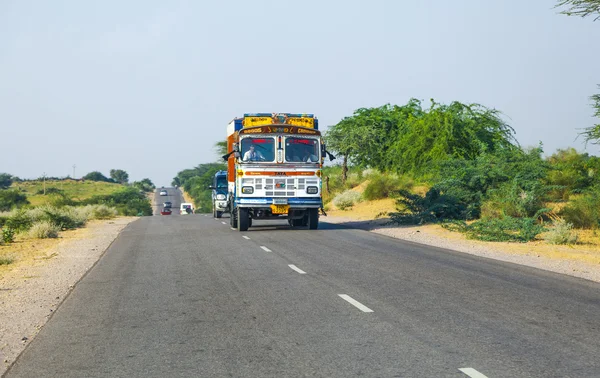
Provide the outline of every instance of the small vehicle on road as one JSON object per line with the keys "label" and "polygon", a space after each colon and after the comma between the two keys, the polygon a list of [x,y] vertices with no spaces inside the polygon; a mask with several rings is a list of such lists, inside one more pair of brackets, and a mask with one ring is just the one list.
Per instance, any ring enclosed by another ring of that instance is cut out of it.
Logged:
{"label": "small vehicle on road", "polygon": [[167,191],[163,189],[163,191],[162,189],[159,193],[160,196],[166,196],[168,195]]}
{"label": "small vehicle on road", "polygon": [[172,208],[172,202],[168,201],[167,201],[163,203],[163,207],[166,208],[170,208],[168,209]]}
{"label": "small vehicle on road", "polygon": [[180,214],[183,215],[189,214],[193,214],[194,209],[192,203],[182,203],[180,206]]}
{"label": "small vehicle on road", "polygon": [[162,214],[160,215],[171,215],[172,213],[172,212],[171,208],[163,208],[160,213]]}

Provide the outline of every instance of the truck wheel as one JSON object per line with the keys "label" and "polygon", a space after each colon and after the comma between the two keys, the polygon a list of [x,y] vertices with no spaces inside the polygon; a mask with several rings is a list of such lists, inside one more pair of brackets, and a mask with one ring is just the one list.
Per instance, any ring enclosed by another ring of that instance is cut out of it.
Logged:
{"label": "truck wheel", "polygon": [[247,231],[249,227],[249,216],[248,209],[244,208],[238,207],[238,215],[237,219],[238,231]]}
{"label": "truck wheel", "polygon": [[216,212],[214,206],[213,208],[213,216],[214,218],[217,217]]}
{"label": "truck wheel", "polygon": [[230,225],[232,228],[236,228],[238,224],[236,211],[231,211],[230,214]]}
{"label": "truck wheel", "polygon": [[312,230],[314,230],[318,228],[319,218],[318,209],[310,208],[312,209],[308,209],[308,228]]}
{"label": "truck wheel", "polygon": [[250,216],[249,219],[249,221],[248,226],[251,227],[252,227],[253,220]]}
{"label": "truck wheel", "polygon": [[291,227],[299,227],[303,226],[302,221],[304,219],[290,219],[288,223],[289,223]]}
{"label": "truck wheel", "polygon": [[223,213],[222,211],[215,211],[216,215],[216,218],[221,218]]}

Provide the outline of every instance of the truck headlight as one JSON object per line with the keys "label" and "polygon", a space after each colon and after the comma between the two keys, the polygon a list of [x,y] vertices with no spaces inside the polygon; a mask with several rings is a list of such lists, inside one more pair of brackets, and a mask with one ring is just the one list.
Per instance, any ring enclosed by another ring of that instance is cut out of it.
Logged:
{"label": "truck headlight", "polygon": [[318,188],[315,186],[308,186],[306,189],[307,194],[317,194],[318,192]]}
{"label": "truck headlight", "polygon": [[250,186],[245,186],[243,187],[242,188],[242,193],[245,194],[253,194],[254,188]]}
{"label": "truck headlight", "polygon": [[223,194],[217,194],[216,197],[217,200],[225,200],[226,198],[227,197]]}

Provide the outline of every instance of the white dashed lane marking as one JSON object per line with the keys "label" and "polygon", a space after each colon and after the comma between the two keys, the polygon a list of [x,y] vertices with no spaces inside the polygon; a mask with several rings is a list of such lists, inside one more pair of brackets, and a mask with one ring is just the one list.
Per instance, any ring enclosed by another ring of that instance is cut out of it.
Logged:
{"label": "white dashed lane marking", "polygon": [[349,296],[345,294],[338,294],[341,298],[345,300],[359,309],[364,312],[372,312],[374,311],[359,302],[355,300]]}
{"label": "white dashed lane marking", "polygon": [[272,252],[270,249],[265,246],[260,246],[260,248],[267,252]]}
{"label": "white dashed lane marking", "polygon": [[291,265],[288,265],[291,269],[299,273],[300,274],[306,274],[306,272],[300,269],[294,265],[293,264],[289,264]]}
{"label": "white dashed lane marking", "polygon": [[235,231],[237,229],[232,227],[232,228],[230,229]]}
{"label": "white dashed lane marking", "polygon": [[487,378],[485,375],[472,368],[459,368],[458,370],[462,372],[468,376],[472,378]]}
{"label": "white dashed lane marking", "polygon": [[226,224],[228,223],[225,222],[220,222],[225,225]]}
{"label": "white dashed lane marking", "polygon": [[251,239],[247,236],[243,235],[243,238],[249,240]]}

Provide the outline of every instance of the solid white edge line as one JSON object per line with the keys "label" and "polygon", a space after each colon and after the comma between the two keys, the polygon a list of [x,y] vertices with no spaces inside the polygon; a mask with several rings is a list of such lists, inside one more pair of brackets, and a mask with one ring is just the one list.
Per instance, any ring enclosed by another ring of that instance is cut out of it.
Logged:
{"label": "solid white edge line", "polygon": [[260,248],[267,252],[272,252],[270,249],[265,246],[260,246]]}
{"label": "solid white edge line", "polygon": [[245,239],[250,240],[250,237],[249,237],[245,235],[241,236]]}
{"label": "solid white edge line", "polygon": [[355,300],[349,296],[345,294],[338,294],[341,298],[345,300],[359,309],[364,312],[372,312],[374,311],[365,306],[359,302]]}
{"label": "solid white edge line", "polygon": [[472,368],[459,368],[458,370],[470,377],[473,378],[487,378],[485,375]]}
{"label": "solid white edge line", "polygon": [[306,272],[300,269],[294,265],[293,264],[289,264],[291,265],[288,265],[291,269],[299,273],[300,274],[306,274]]}
{"label": "solid white edge line", "polygon": [[226,224],[228,223],[225,222],[220,222],[225,225]]}

